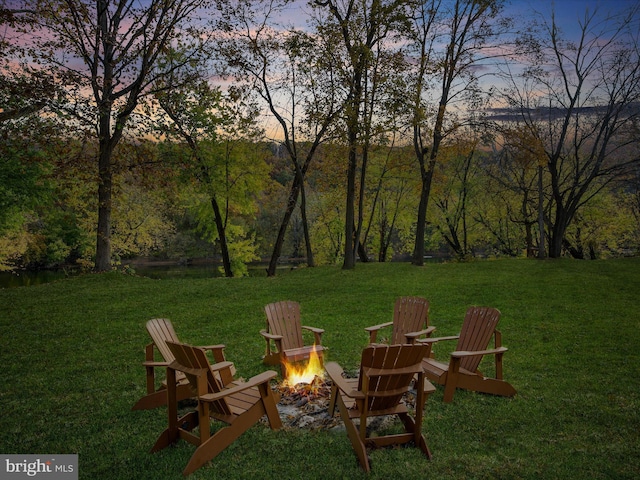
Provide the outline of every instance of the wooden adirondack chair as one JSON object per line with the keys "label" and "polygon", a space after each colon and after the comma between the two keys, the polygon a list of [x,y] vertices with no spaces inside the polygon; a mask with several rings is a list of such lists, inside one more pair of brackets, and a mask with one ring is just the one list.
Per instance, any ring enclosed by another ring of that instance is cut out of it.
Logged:
{"label": "wooden adirondack chair", "polygon": [[[152,339],[152,343],[148,344],[145,349],[145,360],[144,364],[146,371],[146,386],[147,394],[137,401],[131,410],[141,410],[154,408],[167,404],[166,381],[156,385],[157,380],[155,370],[160,367],[163,371],[176,358],[166,345],[166,341],[179,342],[177,335],[170,320],[161,318],[148,320],[146,327]],[[184,375],[178,374],[177,399],[183,400],[194,396]],[[225,345],[212,345],[200,347],[212,353],[213,363],[225,361],[224,351]],[[162,360],[156,360],[156,350]],[[229,381],[233,374],[225,380]]]}
{"label": "wooden adirondack chair", "polygon": [[[269,304],[264,307],[267,321],[267,328],[260,331],[266,342],[266,352],[263,360],[266,365],[280,365],[282,377],[287,377],[286,364],[310,359],[311,353],[315,350],[321,363],[323,362],[323,355],[326,348],[321,345],[321,339],[324,329],[301,325],[299,303],[291,301],[282,301]],[[305,346],[302,333],[303,329],[312,332],[314,336],[314,345]]]}
{"label": "wooden adirondack chair", "polygon": [[[333,415],[337,404],[349,438],[362,468],[366,471],[370,472],[370,463],[366,450],[366,446],[381,447],[412,442],[418,448],[430,459],[431,453],[421,431],[424,405],[429,394],[435,391],[435,387],[425,378],[421,363],[424,356],[428,355],[429,347],[425,345],[369,345],[363,350],[359,377],[355,379],[344,379],[342,369],[336,362],[328,362],[325,368],[333,383],[328,414]],[[385,436],[367,436],[367,422],[369,418],[383,415],[397,415],[404,425],[405,433]],[[407,407],[402,401],[403,395],[409,391],[415,376],[416,393],[415,416],[411,417]],[[354,422],[357,418],[359,425]]]}
{"label": "wooden adirondack chair", "polygon": [[422,297],[406,296],[397,299],[394,306],[394,310],[393,321],[365,328],[370,337],[369,341],[370,345],[376,343],[378,331],[386,327],[392,326],[392,334],[388,344],[414,344],[415,340],[423,336],[428,338],[436,328],[430,327],[428,315],[429,311],[429,302]]}
{"label": "wooden adirondack chair", "polygon": [[[425,339],[419,341],[428,344],[432,344],[439,341],[448,340],[457,340],[457,345],[455,351],[451,353],[448,364],[440,362],[430,357],[424,357],[423,364],[426,376],[432,381],[444,386],[444,402],[451,402],[456,388],[509,397],[516,395],[516,391],[510,384],[503,380],[503,369],[502,360],[507,348],[502,347],[502,339],[501,332],[496,328],[501,315],[498,309],[486,307],[470,307],[466,313],[460,334],[455,336]],[[495,378],[485,377],[478,369],[480,362],[485,355],[495,355]],[[494,349],[487,349],[492,336],[494,339]]]}
{"label": "wooden adirondack chair", "polygon": [[[273,371],[268,371],[253,377],[244,383],[239,381],[224,382],[220,379],[231,377],[231,362],[221,362],[210,366],[204,349],[169,341],[166,343],[176,359],[167,367],[168,427],[159,437],[151,451],[156,452],[182,439],[197,446],[182,475],[187,476],[214,458],[242,434],[266,415],[271,429],[280,429],[282,425],[276,405],[280,397],[270,389],[270,381],[278,374]],[[178,418],[177,403],[178,373],[184,374],[191,386],[198,403],[196,409]],[[211,435],[210,418],[228,424]],[[191,433],[197,427],[198,434]]]}

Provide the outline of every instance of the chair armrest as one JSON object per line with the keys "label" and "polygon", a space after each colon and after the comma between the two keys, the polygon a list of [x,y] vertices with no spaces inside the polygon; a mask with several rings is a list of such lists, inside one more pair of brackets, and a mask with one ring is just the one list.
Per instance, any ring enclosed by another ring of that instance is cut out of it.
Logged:
{"label": "chair armrest", "polygon": [[421,339],[417,339],[418,342],[423,343],[435,343],[439,341],[455,340],[459,340],[459,335],[454,335],[456,336],[436,337]]}
{"label": "chair armrest", "polygon": [[393,325],[393,322],[385,322],[385,323],[368,327],[365,328],[365,331],[369,333],[370,338],[369,339],[369,343],[371,344],[375,343],[377,339],[377,332],[383,328]]}
{"label": "chair armrest", "polygon": [[148,361],[153,361],[155,357],[154,353],[155,349],[155,343],[152,342],[145,345],[145,360]]}
{"label": "chair armrest", "polygon": [[323,334],[325,330],[324,329],[308,326],[301,326],[302,329],[305,329],[314,333]]}
{"label": "chair armrest", "polygon": [[416,338],[422,335],[428,335],[432,333],[432,332],[436,330],[436,327],[432,326],[426,329],[415,332],[410,332],[405,334],[405,337],[413,339],[418,339]]}
{"label": "chair armrest", "polygon": [[218,345],[199,346],[197,347],[206,350],[214,351],[215,350],[223,350],[227,346],[223,344],[216,344]]}
{"label": "chair armrest", "polygon": [[276,371],[269,370],[253,377],[246,382],[239,385],[236,385],[230,388],[227,388],[220,392],[207,394],[200,396],[199,398],[204,401],[211,402],[219,400],[223,398],[257,386],[268,382],[277,376]]}
{"label": "chair armrest", "polygon": [[211,352],[213,357],[216,362],[223,362],[226,360],[225,357],[224,350],[227,346],[223,344],[216,344],[218,345],[198,346],[203,350]]}
{"label": "chair armrest", "polygon": [[312,327],[310,326],[301,326],[301,329],[303,329],[313,333],[314,337],[314,341],[316,345],[321,345],[322,341],[322,334],[324,333],[324,329]]}
{"label": "chair armrest", "polygon": [[393,325],[393,322],[385,322],[385,323],[368,327],[365,327],[365,331],[370,333],[373,331],[377,331],[383,328]]}
{"label": "chair armrest", "polygon": [[260,333],[265,339],[272,340],[281,340],[283,337],[284,336],[272,334],[263,330],[261,330]]}
{"label": "chair armrest", "polygon": [[364,398],[364,394],[358,391],[353,389],[353,386],[346,381],[342,375],[344,370],[335,362],[330,362],[325,365],[325,370],[327,374],[330,378],[336,387],[340,390],[346,395],[351,398]]}
{"label": "chair armrest", "polygon": [[321,339],[322,335],[325,331],[324,329],[308,326],[304,326],[304,325],[300,328],[313,333],[315,339],[315,343],[319,345],[321,344]]}
{"label": "chair armrest", "polygon": [[475,356],[480,356],[494,354],[498,354],[506,352],[508,349],[505,347],[501,347],[499,348],[486,350],[476,351],[455,351],[451,353],[451,357],[459,358]]}
{"label": "chair armrest", "polygon": [[169,365],[169,363],[167,362],[147,361],[144,361],[142,365],[146,367],[165,367]]}
{"label": "chair armrest", "polygon": [[225,369],[230,369],[235,365],[231,362],[227,361],[222,361],[224,362],[219,362],[214,364],[210,366],[211,370],[215,372]]}
{"label": "chair armrest", "polygon": [[223,344],[217,344],[219,345],[214,345],[198,346],[198,348],[200,348],[206,351],[209,351],[215,354],[216,353],[221,351],[223,356],[224,354],[224,350],[227,346]]}

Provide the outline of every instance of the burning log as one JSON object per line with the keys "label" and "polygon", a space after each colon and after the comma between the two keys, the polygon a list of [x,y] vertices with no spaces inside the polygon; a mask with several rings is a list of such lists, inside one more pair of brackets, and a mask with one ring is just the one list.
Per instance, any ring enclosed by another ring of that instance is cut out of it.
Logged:
{"label": "burning log", "polygon": [[310,383],[301,382],[291,386],[286,381],[278,386],[278,390],[281,395],[281,399],[280,403],[286,405],[294,405],[298,407],[302,407],[308,403],[322,399],[328,399],[331,392],[331,385],[325,381],[323,377],[316,375]]}

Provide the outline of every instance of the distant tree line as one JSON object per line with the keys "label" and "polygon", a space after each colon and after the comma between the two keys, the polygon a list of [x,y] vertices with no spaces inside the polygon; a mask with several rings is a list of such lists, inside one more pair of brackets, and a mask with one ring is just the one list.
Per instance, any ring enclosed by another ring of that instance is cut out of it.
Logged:
{"label": "distant tree line", "polygon": [[587,11],[577,24],[577,36],[567,37],[555,16],[532,15],[532,23],[517,36],[501,0],[311,0],[305,5],[306,28],[290,26],[286,17],[292,2],[218,1],[47,0],[0,1],[0,20],[5,33],[0,40],[0,269],[69,265],[105,271],[134,257],[182,258],[209,257],[219,259],[225,276],[245,275],[248,263],[264,259],[271,276],[284,256],[310,265],[336,263],[349,270],[360,262],[405,258],[420,266],[430,251],[463,260],[485,255],[592,258],[635,253],[640,245],[640,64],[639,52],[640,2],[618,12]]}

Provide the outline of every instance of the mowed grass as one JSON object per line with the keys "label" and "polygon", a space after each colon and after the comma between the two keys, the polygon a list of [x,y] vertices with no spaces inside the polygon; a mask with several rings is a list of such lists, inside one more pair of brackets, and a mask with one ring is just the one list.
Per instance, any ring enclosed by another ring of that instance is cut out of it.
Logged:
{"label": "mowed grass", "polygon": [[[519,392],[513,400],[457,390],[452,404],[442,404],[442,386],[428,399],[423,429],[434,458],[429,462],[415,448],[395,448],[372,451],[372,472],[368,477],[360,470],[345,432],[286,430],[276,432],[261,424],[253,427],[208,465],[191,476],[195,479],[321,479],[348,478],[513,479],[640,478],[640,258],[596,261],[495,260],[470,263],[431,264],[420,268],[405,264],[360,264],[353,272],[334,267],[294,270],[273,278],[155,280],[115,273],[81,276],[39,286],[0,290],[0,453],[78,454],[80,479],[178,479],[195,447],[185,442],[151,455],[149,450],[166,424],[166,410],[131,411],[131,407],[144,392],[143,347],[150,341],[143,325],[152,317],[170,317],[181,340],[194,344],[226,343],[228,359],[235,363],[239,374],[246,378],[268,369],[260,362],[265,346],[258,332],[264,325],[263,305],[273,301],[289,299],[300,302],[304,324],[325,328],[323,343],[330,348],[329,359],[354,372],[367,339],[364,327],[390,320],[396,297],[417,294],[431,300],[430,318],[438,336],[458,333],[467,306],[486,305],[500,309],[505,357],[505,377]],[[436,356],[445,358],[454,345],[437,345]]]}

